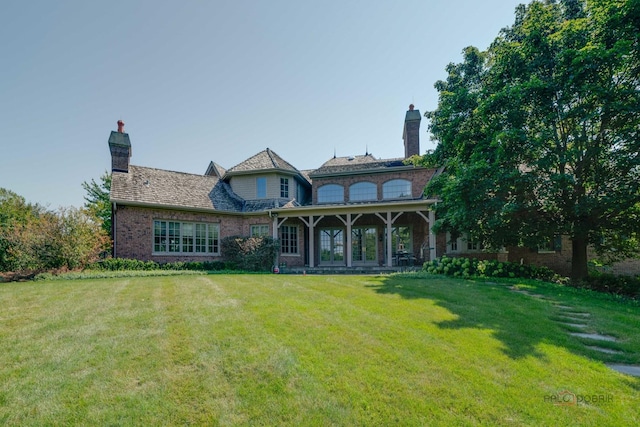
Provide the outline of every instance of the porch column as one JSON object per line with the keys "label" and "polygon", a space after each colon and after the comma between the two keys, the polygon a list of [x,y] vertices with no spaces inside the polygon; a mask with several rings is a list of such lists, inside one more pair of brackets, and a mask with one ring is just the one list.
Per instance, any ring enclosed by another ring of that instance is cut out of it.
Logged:
{"label": "porch column", "polygon": [[436,236],[433,230],[433,227],[435,223],[435,210],[429,210],[429,251],[430,261],[434,260],[437,256],[436,249]]}
{"label": "porch column", "polygon": [[308,229],[309,227],[309,267],[312,268],[314,267],[314,256],[315,258],[314,251],[315,246],[314,237],[314,227],[315,225],[313,220],[313,216],[312,214],[309,218]]}
{"label": "porch column", "polygon": [[392,267],[393,260],[392,257],[393,256],[392,252],[392,222],[391,213],[390,210],[387,214],[386,224],[387,228],[386,230],[387,236],[387,249],[386,247],[387,255],[387,267]]}
{"label": "porch column", "polygon": [[347,229],[346,231],[347,235],[345,252],[346,252],[347,267],[352,267],[352,228],[351,213],[347,213],[346,227]]}

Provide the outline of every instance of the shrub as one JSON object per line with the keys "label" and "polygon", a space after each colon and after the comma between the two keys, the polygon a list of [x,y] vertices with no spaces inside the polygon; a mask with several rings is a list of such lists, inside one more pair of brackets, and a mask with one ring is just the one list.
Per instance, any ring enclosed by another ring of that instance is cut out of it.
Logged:
{"label": "shrub", "polygon": [[588,277],[576,282],[572,283],[572,286],[582,288],[624,296],[637,299],[640,299],[640,276],[618,276],[610,274],[592,272]]}
{"label": "shrub", "polygon": [[452,258],[452,257],[443,256],[432,261],[425,262],[423,266],[423,270],[432,274],[441,274],[465,278],[473,276],[485,277],[528,278],[549,281],[562,282],[564,279],[557,275],[550,268],[497,261],[499,260],[482,260],[459,257]]}
{"label": "shrub", "polygon": [[221,248],[226,262],[242,270],[249,271],[269,271],[272,267],[277,255],[279,248],[279,241],[270,237],[247,237],[233,236],[222,239],[221,244]]}
{"label": "shrub", "polygon": [[235,269],[233,264],[227,263],[220,261],[190,262],[179,262],[159,264],[153,261],[143,261],[134,259],[116,258],[109,258],[99,261],[91,265],[88,269],[102,271],[143,271],[160,270],[183,271],[210,271],[233,270]]}

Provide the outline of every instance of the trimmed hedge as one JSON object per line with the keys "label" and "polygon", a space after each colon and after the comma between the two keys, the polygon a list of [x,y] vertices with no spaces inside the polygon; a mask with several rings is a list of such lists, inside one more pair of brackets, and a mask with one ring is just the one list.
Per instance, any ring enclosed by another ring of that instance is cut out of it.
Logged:
{"label": "trimmed hedge", "polygon": [[442,274],[456,277],[467,278],[474,276],[481,277],[525,278],[556,282],[563,282],[562,278],[547,267],[540,267],[507,262],[503,262],[495,260],[479,260],[474,258],[454,257],[443,256],[432,261],[425,262],[423,266],[423,270],[432,274]]}
{"label": "trimmed hedge", "polygon": [[610,274],[600,273],[591,273],[587,278],[571,284],[573,286],[579,288],[583,288],[601,292],[604,292],[616,295],[624,296],[636,299],[640,299],[640,276],[618,276]]}
{"label": "trimmed hedge", "polygon": [[234,263],[218,261],[192,262],[177,262],[161,264],[153,261],[142,261],[134,259],[116,258],[107,258],[91,265],[88,269],[102,271],[140,271],[163,270],[171,270],[178,271],[182,270],[201,271],[210,271],[233,270],[237,269]]}

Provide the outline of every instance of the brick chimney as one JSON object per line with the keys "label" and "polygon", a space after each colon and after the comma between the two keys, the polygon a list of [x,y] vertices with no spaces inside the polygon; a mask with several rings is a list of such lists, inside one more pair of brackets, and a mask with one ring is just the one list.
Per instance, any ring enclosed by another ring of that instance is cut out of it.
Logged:
{"label": "brick chimney", "polygon": [[419,155],[420,153],[419,132],[421,117],[419,110],[415,110],[412,103],[406,113],[404,125],[403,136],[405,151],[405,159],[413,155]]}
{"label": "brick chimney", "polygon": [[128,134],[124,132],[124,122],[121,120],[117,121],[118,127],[118,131],[112,131],[109,138],[108,142],[111,154],[112,162],[112,171],[123,172],[128,173],[131,154],[131,145]]}

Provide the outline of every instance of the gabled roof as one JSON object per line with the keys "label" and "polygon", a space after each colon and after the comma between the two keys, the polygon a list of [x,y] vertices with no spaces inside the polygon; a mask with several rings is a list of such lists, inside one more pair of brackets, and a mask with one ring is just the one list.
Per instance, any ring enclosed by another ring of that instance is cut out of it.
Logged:
{"label": "gabled roof", "polygon": [[128,173],[122,172],[112,172],[111,200],[116,202],[158,206],[209,209],[221,211],[240,212],[243,208],[243,201],[232,192],[228,184],[213,176],[205,176],[130,165]]}
{"label": "gabled roof", "polygon": [[262,171],[267,170],[274,170],[287,171],[298,174],[301,172],[273,151],[267,148],[237,165],[231,168],[226,171],[227,175],[231,175],[236,173]]}
{"label": "gabled roof", "polygon": [[377,159],[371,154],[343,157],[335,157],[327,161],[319,168],[313,171],[309,174],[312,179],[314,176],[331,175],[380,171],[384,171],[389,168],[408,167],[404,163],[404,159],[400,158],[394,159]]}
{"label": "gabled roof", "polygon": [[205,173],[205,175],[211,176],[215,176],[221,179],[224,175],[226,173],[226,169],[221,166],[215,162],[211,161]]}

